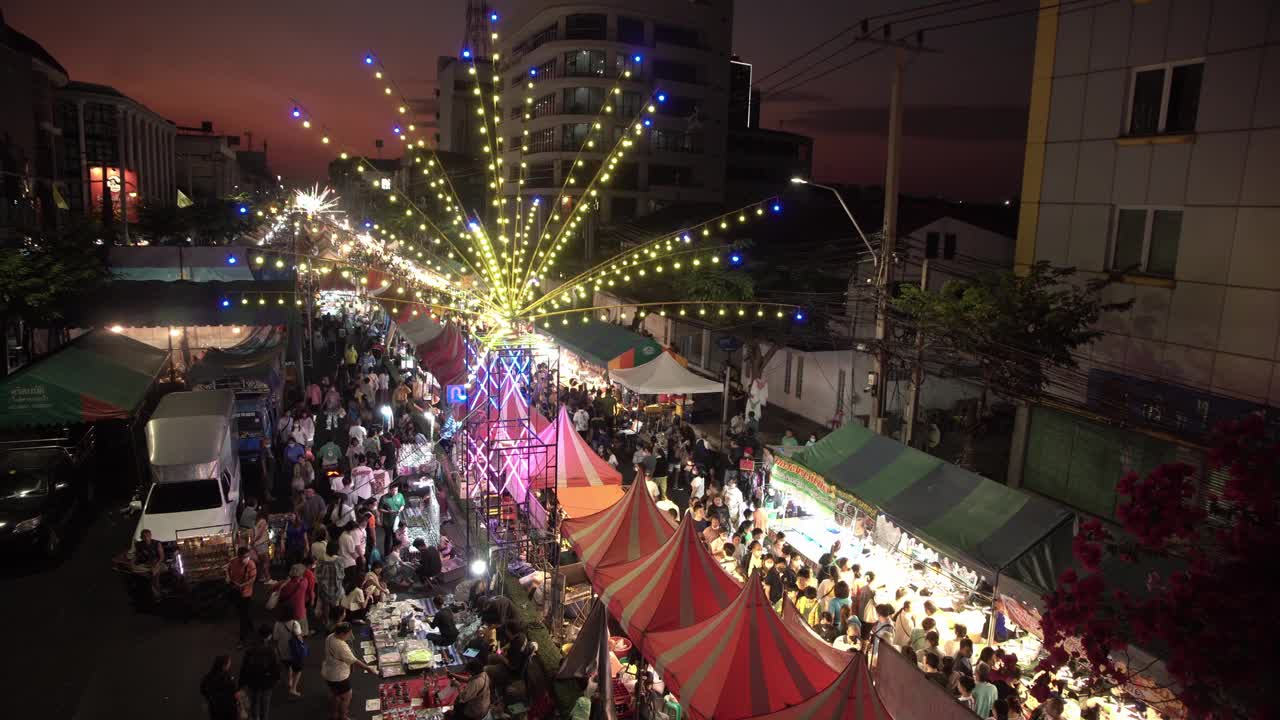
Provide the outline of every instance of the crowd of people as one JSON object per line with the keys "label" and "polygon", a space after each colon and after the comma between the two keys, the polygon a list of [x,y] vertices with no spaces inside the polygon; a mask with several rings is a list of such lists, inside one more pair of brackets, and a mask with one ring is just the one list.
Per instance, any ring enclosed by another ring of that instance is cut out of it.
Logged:
{"label": "crowd of people", "polygon": [[[316,361],[316,377],[289,405],[274,428],[275,476],[262,487],[263,497],[249,500],[239,522],[250,538],[226,566],[225,579],[239,619],[240,648],[244,651],[238,674],[232,676],[229,656],[218,656],[200,686],[213,720],[240,718],[242,708],[251,720],[267,720],[273,692],[282,682],[290,698],[300,697],[309,638],[327,629],[321,675],[331,691],[330,718],[346,719],[351,698],[349,678],[353,666],[370,670],[350,650],[351,624],[364,622],[371,607],[394,591],[430,592],[439,586],[444,564],[456,552],[440,529],[446,463],[429,452],[432,445],[419,431],[413,417],[439,412],[439,401],[429,372],[392,373],[401,348],[387,348],[368,321],[353,311],[338,315],[318,318],[312,347],[318,358],[329,358],[332,372],[321,372],[322,362]],[[412,469],[413,491],[421,496],[423,536],[409,543],[402,519],[406,504],[404,471]],[[427,463],[406,468],[398,462],[406,445],[422,451]],[[259,609],[254,598],[267,597]]]}

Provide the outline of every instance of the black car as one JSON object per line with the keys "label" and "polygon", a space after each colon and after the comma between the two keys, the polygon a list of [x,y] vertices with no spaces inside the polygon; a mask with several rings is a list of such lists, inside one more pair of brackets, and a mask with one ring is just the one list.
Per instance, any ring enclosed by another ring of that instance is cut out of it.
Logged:
{"label": "black car", "polygon": [[58,560],[65,538],[76,515],[87,508],[93,497],[92,484],[83,462],[92,448],[93,438],[90,433],[75,444],[52,441],[32,441],[0,443],[0,550],[7,558],[16,559],[27,557],[48,561]]}

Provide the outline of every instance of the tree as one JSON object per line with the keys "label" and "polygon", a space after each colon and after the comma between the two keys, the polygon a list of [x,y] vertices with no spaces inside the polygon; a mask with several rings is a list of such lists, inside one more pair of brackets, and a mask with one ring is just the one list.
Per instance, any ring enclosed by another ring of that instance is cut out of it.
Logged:
{"label": "tree", "polygon": [[[1142,478],[1131,472],[1119,480],[1117,489],[1126,499],[1116,513],[1122,527],[1115,532],[1095,520],[1082,525],[1073,549],[1081,570],[1066,570],[1046,602],[1042,623],[1048,656],[1041,664],[1034,691],[1042,697],[1056,689],[1048,674],[1068,664],[1087,664],[1091,669],[1092,690],[1130,683],[1139,671],[1113,659],[1131,645],[1154,651],[1166,659],[1167,670],[1175,685],[1169,689],[1193,718],[1280,717],[1280,698],[1271,686],[1275,672],[1264,644],[1280,632],[1280,617],[1275,610],[1275,581],[1270,572],[1280,549],[1277,496],[1280,485],[1280,445],[1270,436],[1260,414],[1219,425],[1214,435],[1210,463],[1230,474],[1216,515],[1225,521],[1219,526],[1207,527],[1191,466],[1167,463]],[[1176,569],[1148,574],[1145,593],[1131,594],[1114,585],[1114,574],[1099,570],[1106,563],[1139,567],[1155,562],[1176,563]]]}
{"label": "tree", "polygon": [[[745,272],[716,269],[707,269],[676,276],[674,286],[678,297],[694,302],[742,302],[754,299],[755,287],[753,276]],[[765,339],[765,331],[754,323],[747,323],[742,329],[744,336],[743,345],[744,373],[751,378],[759,377],[775,353],[783,346],[775,341],[767,351],[760,345]]]}
{"label": "tree", "polygon": [[1104,278],[1074,283],[1075,268],[1054,268],[1043,262],[1032,265],[1027,273],[987,272],[970,281],[948,281],[937,294],[912,286],[903,286],[899,297],[891,300],[891,306],[925,337],[924,355],[957,375],[974,374],[980,379],[981,392],[971,420],[962,464],[973,463],[973,440],[985,416],[990,393],[1013,399],[1033,399],[1039,397],[1047,385],[1049,367],[1076,368],[1075,349],[1094,341],[1103,334],[1095,327],[1102,314],[1128,308],[1131,303],[1104,303],[1101,290],[1111,281]]}

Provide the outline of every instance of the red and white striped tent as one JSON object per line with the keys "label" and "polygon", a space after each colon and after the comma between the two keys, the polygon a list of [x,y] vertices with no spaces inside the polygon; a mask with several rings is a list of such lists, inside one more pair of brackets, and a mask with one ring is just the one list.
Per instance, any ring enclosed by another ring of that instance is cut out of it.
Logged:
{"label": "red and white striped tent", "polygon": [[645,483],[634,483],[619,501],[605,510],[578,518],[567,518],[561,522],[562,536],[570,541],[584,565],[587,576],[594,581],[598,569],[629,562],[654,554],[674,534],[676,526],[667,513],[658,508],[649,493]]}
{"label": "red and white striped tent", "polygon": [[598,569],[594,579],[596,586],[612,615],[618,619],[628,636],[642,646],[649,633],[688,627],[720,612],[736,599],[741,589],[738,583],[723,570],[702,541],[691,515],[687,513],[672,537],[656,552],[631,562]]}
{"label": "red and white striped tent", "polygon": [[798,704],[779,711],[757,717],[753,720],[892,720],[892,716],[885,707],[871,681],[865,656],[860,653],[845,653],[846,666],[833,683],[817,694]]}
{"label": "red and white striped tent", "polygon": [[820,655],[814,653],[808,639],[798,634],[804,630],[784,621],[768,601],[759,573],[751,576],[736,599],[721,612],[683,629],[651,633],[645,640],[644,651],[665,680],[668,690],[677,696],[693,720],[737,720],[776,713],[822,693],[840,674]]}

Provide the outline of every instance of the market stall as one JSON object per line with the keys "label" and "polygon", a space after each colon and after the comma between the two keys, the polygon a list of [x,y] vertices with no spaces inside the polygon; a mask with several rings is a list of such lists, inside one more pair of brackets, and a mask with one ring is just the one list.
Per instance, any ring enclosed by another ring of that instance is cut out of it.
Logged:
{"label": "market stall", "polygon": [[553,323],[548,327],[537,329],[560,348],[559,374],[561,383],[567,385],[571,379],[594,386],[605,385],[610,369],[641,366],[653,360],[663,353],[662,346],[652,339],[636,333],[620,325],[592,320],[587,322]]}
{"label": "market stall", "polygon": [[600,568],[632,561],[653,554],[674,534],[676,526],[668,514],[658,508],[642,482],[632,485],[617,503],[605,510],[590,515],[564,519],[561,524],[561,535],[571,545],[583,562],[588,577],[593,578]]}
{"label": "market stall", "polygon": [[[542,445],[555,448],[556,484],[558,488],[611,485],[621,485],[622,479],[620,472],[597,454],[575,430],[566,408],[561,406],[554,424],[549,424],[537,432]],[[544,466],[531,468],[534,474],[541,473]],[[541,418],[535,409],[532,414]]]}
{"label": "market stall", "polygon": [[701,538],[691,515],[686,515],[672,537],[655,552],[626,563],[599,568],[593,579],[597,591],[632,640],[643,646],[650,633],[683,628],[711,617],[730,605],[740,593],[740,585],[722,569]]}
{"label": "market stall", "polygon": [[707,379],[688,370],[669,352],[662,352],[654,359],[647,363],[628,369],[611,370],[610,376],[614,382],[635,393],[645,395],[671,394],[680,395],[721,392],[723,388],[722,382]]}
{"label": "market stall", "polygon": [[675,694],[692,719],[740,720],[780,711],[812,698],[831,685],[840,674],[821,656],[814,653],[811,641],[800,634],[804,630],[784,621],[769,603],[759,574],[754,574],[729,606],[707,619],[680,629],[652,633],[645,638],[645,652],[666,683],[666,689]]}

